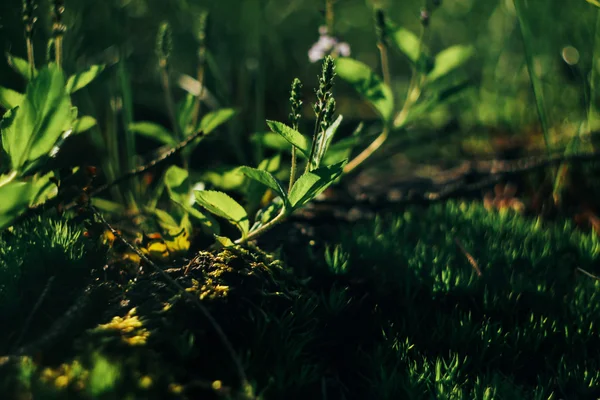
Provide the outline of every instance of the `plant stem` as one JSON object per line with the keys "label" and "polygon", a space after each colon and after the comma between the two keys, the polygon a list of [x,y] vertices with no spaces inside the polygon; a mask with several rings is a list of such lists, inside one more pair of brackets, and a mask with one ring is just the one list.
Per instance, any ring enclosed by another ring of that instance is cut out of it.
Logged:
{"label": "plant stem", "polygon": [[333,36],[334,34],[333,30],[334,26],[334,10],[333,6],[334,0],[326,0],[325,11],[325,15],[327,30],[328,35]]}
{"label": "plant stem", "polygon": [[34,54],[34,50],[33,43],[31,37],[27,37],[26,41],[27,53],[28,61],[30,69],[30,74],[31,78],[33,78],[35,70]]}
{"label": "plant stem", "polygon": [[62,50],[62,38],[61,36],[57,36],[54,41],[55,58],[56,64],[60,70],[61,68],[62,70],[62,61],[63,57]]}
{"label": "plant stem", "polygon": [[266,224],[254,231],[249,233],[246,237],[243,237],[235,241],[234,243],[239,245],[244,244],[250,241],[255,239],[269,230],[279,223],[282,222],[287,214],[285,206],[278,215],[273,219]]}
{"label": "plant stem", "polygon": [[383,78],[386,85],[391,88],[391,77],[389,69],[389,61],[387,48],[384,42],[379,42],[377,46],[379,50],[380,54],[381,65]]}
{"label": "plant stem", "polygon": [[296,171],[297,167],[296,150],[295,146],[292,146],[291,155],[291,163],[290,178],[288,190],[288,196],[291,191],[292,188],[295,181]]}
{"label": "plant stem", "polygon": [[[364,150],[344,167],[344,173],[350,173],[382,146],[387,139],[389,132],[388,123],[386,123],[382,133]],[[389,69],[389,61],[387,48],[384,42],[380,40],[377,45],[380,55],[382,74],[386,85],[391,88],[391,77]]]}
{"label": "plant stem", "polygon": [[196,99],[192,116],[192,129],[197,129],[197,125],[199,120],[199,118],[201,111],[201,107],[202,97],[204,93],[204,72],[205,70],[204,63],[201,63],[198,67],[197,74],[197,78],[200,85],[200,90]]}
{"label": "plant stem", "polygon": [[357,156],[353,159],[344,167],[343,172],[345,175],[351,172],[361,164],[376,151],[380,148],[383,143],[387,140],[389,130],[388,130],[387,126],[378,137],[364,150]]}
{"label": "plant stem", "polygon": [[[185,139],[179,126],[176,116],[175,107],[171,89],[170,79],[168,69],[166,62],[160,66],[161,71],[163,91],[164,91],[167,110],[171,123],[174,132],[177,138],[177,140],[182,141]],[[189,161],[187,155],[182,154],[183,164],[183,168],[188,171],[189,165]]]}

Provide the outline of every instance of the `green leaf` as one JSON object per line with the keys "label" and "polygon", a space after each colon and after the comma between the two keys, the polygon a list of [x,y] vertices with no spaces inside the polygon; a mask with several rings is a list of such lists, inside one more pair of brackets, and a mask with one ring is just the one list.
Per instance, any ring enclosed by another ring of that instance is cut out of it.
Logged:
{"label": "green leaf", "polygon": [[311,166],[311,170],[318,168],[320,166],[321,162],[329,147],[329,145],[343,118],[340,114],[337,119],[331,124],[323,134],[319,134],[317,138],[317,146],[310,162]]}
{"label": "green leaf", "polygon": [[203,181],[208,182],[215,187],[225,191],[237,190],[242,186],[245,181],[244,177],[238,173],[238,166],[222,165],[209,170],[207,170],[200,175],[200,179]]}
{"label": "green leaf", "polygon": [[448,74],[448,73],[462,65],[470,59],[474,52],[474,48],[471,46],[455,45],[444,50],[437,54],[435,58],[434,68],[427,76],[427,80],[430,82],[434,81]]}
{"label": "green leaf", "polygon": [[223,248],[234,247],[235,245],[235,243],[230,239],[226,237],[217,235],[214,235],[217,241]]}
{"label": "green leaf", "polygon": [[399,50],[408,57],[408,59],[415,65],[418,61],[420,56],[421,48],[420,42],[419,38],[415,34],[408,30],[404,28],[400,27],[395,29],[391,36],[394,43]]}
{"label": "green leaf", "polygon": [[535,53],[540,51],[535,44],[537,42],[536,37],[532,31],[530,25],[532,22],[525,18],[524,12],[524,8],[528,7],[528,3],[521,0],[514,0],[514,4],[523,40],[525,58],[528,71],[531,82],[538,113],[538,117],[540,121],[547,151],[551,152],[551,141],[546,101],[545,99],[542,80],[536,71],[535,64]]}
{"label": "green leaf", "polygon": [[[22,58],[14,56],[8,53],[7,54],[7,59],[9,66],[27,80],[31,80],[31,69],[28,61]],[[34,77],[36,72],[34,68]]]}
{"label": "green leaf", "polygon": [[189,175],[186,170],[177,166],[173,165],[166,172],[164,176],[164,180],[167,191],[171,200],[178,205],[189,214],[200,222],[205,231],[210,234],[219,234],[219,225],[213,218],[203,213],[192,205],[190,203],[190,192]]}
{"label": "green leaf", "polygon": [[97,125],[97,123],[96,119],[90,116],[86,116],[84,115],[74,121],[73,128],[73,132],[75,133],[79,133],[84,132],[92,128]]}
{"label": "green leaf", "polygon": [[58,189],[51,179],[55,177],[55,175],[52,171],[42,176],[36,174],[34,178],[31,182],[33,184],[29,206],[33,207],[44,203],[58,194]]}
{"label": "green leaf", "polygon": [[[265,192],[265,187],[260,183],[254,180],[251,180],[248,185],[245,192],[246,208],[247,212],[252,215],[260,208],[260,204]],[[270,158],[266,158],[261,161],[257,168],[274,174],[279,170],[281,163],[281,154],[277,154]],[[285,142],[291,149],[291,145],[277,134],[273,133],[276,136]]]}
{"label": "green leaf", "polygon": [[197,98],[197,97],[191,94],[187,94],[187,95],[178,106],[177,111],[177,119],[181,132],[183,132],[187,135],[194,133],[190,131],[194,128],[190,126]]}
{"label": "green leaf", "polygon": [[[290,153],[293,146],[279,134],[272,132],[260,132],[254,133],[251,137],[251,141],[267,148],[281,151],[285,151],[286,153]],[[296,154],[304,158],[305,158],[304,152],[299,152]]]}
{"label": "green leaf", "polygon": [[0,197],[3,201],[0,201],[0,231],[7,227],[21,214],[26,211],[31,200],[33,192],[33,183],[29,182],[24,182],[14,181],[0,187]]}
{"label": "green leaf", "polygon": [[49,153],[65,131],[70,127],[72,120],[70,99],[65,90],[65,79],[60,69],[53,65],[39,71],[38,75],[29,83],[22,103],[18,108],[14,108],[4,116],[0,125],[3,147],[10,157],[12,169],[20,171],[28,161],[33,161],[40,157]]}
{"label": "green leaf", "polygon": [[244,238],[247,234],[249,229],[249,220],[246,212],[242,206],[236,201],[225,193],[216,191],[205,190],[201,191],[195,191],[196,200],[199,204],[210,212],[218,216],[226,219],[237,227]]}
{"label": "green leaf", "polygon": [[279,134],[290,143],[297,148],[303,153],[305,157],[309,156],[311,149],[311,144],[308,138],[307,138],[299,132],[288,126],[280,122],[275,121],[267,120],[267,124],[272,131]]}
{"label": "green leaf", "polygon": [[287,200],[287,197],[285,191],[278,180],[269,172],[264,170],[254,168],[246,166],[243,166],[239,168],[241,172],[249,178],[254,180],[266,186],[274,191],[285,200]]}
{"label": "green leaf", "polygon": [[93,197],[91,200],[92,205],[100,210],[108,213],[117,214],[124,214],[127,210],[123,204],[116,202],[97,197]]}
{"label": "green leaf", "polygon": [[428,97],[422,100],[415,105],[411,107],[407,118],[403,121],[404,125],[409,123],[422,117],[427,117],[428,113],[437,107],[455,101],[461,95],[463,91],[471,87],[473,83],[469,80],[465,80],[454,83],[448,87],[444,88],[437,92],[433,93]]}
{"label": "green leaf", "polygon": [[85,70],[77,73],[69,77],[66,86],[67,93],[73,93],[83,88],[93,81],[105,68],[105,65],[92,65]]}
{"label": "green leaf", "polygon": [[338,58],[336,61],[336,73],[342,79],[350,83],[355,90],[369,101],[385,122],[388,122],[392,117],[394,109],[394,101],[391,89],[366,65],[356,60],[348,58]]}
{"label": "green leaf", "polygon": [[204,116],[201,121],[198,129],[203,131],[205,135],[216,129],[218,127],[229,120],[237,114],[237,110],[230,108],[226,108],[224,109],[220,109],[209,113]]}
{"label": "green leaf", "polygon": [[177,142],[174,138],[172,133],[161,125],[151,122],[147,121],[143,121],[130,124],[129,127],[130,131],[134,132],[143,136],[160,142],[164,144],[171,145],[177,145]]}
{"label": "green leaf", "polygon": [[170,193],[171,197],[178,202],[187,202],[185,198],[189,194],[188,171],[173,164],[166,172],[164,177],[164,181],[167,188]]}
{"label": "green leaf", "polygon": [[597,7],[600,7],[600,1],[596,0],[585,0],[589,3]]}
{"label": "green leaf", "polygon": [[310,172],[304,173],[295,183],[289,195],[289,202],[293,210],[294,209],[298,209],[313,199],[321,193],[337,179],[342,173],[346,160],[330,166],[324,166]]}
{"label": "green leaf", "polygon": [[11,89],[3,87],[0,87],[0,106],[1,106],[7,109],[11,109],[21,104],[24,98],[24,95]]}

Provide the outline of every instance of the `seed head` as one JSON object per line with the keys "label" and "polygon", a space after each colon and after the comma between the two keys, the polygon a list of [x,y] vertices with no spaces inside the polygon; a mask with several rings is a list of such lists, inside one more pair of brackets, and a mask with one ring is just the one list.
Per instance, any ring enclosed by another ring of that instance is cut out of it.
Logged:
{"label": "seed head", "polygon": [[386,37],[386,29],[385,14],[383,10],[379,8],[375,10],[375,26],[377,38],[380,43],[385,43]]}
{"label": "seed head", "polygon": [[291,112],[289,116],[293,127],[297,128],[298,124],[301,114],[301,107],[303,103],[301,99],[301,92],[302,85],[301,81],[297,78],[295,78],[292,83],[289,102],[290,100]]}
{"label": "seed head", "polygon": [[422,25],[426,27],[427,26],[429,25],[430,18],[430,14],[428,10],[426,9],[422,9],[420,13],[420,20]]}
{"label": "seed head", "polygon": [[167,67],[169,59],[172,49],[173,45],[172,40],[172,34],[170,26],[168,22],[162,22],[157,33],[156,51],[159,61],[159,65],[163,68]]}
{"label": "seed head", "polygon": [[35,11],[37,7],[35,0],[23,0],[22,9],[22,18],[25,28],[25,33],[28,39],[33,35],[34,28],[37,18],[35,15]]}
{"label": "seed head", "polygon": [[52,34],[54,38],[58,38],[63,36],[66,31],[66,26],[63,22],[62,16],[65,10],[64,0],[53,0],[52,11],[52,18],[53,22],[52,29]]}

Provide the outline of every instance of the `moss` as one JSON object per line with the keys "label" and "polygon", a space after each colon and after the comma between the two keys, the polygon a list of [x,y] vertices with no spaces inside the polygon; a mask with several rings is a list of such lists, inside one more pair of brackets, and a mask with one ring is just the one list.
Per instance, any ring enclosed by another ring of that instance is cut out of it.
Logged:
{"label": "moss", "polygon": [[83,228],[67,220],[50,217],[34,217],[0,234],[0,325],[8,328],[0,331],[0,351],[8,352],[11,348],[35,337],[45,329],[73,303],[91,280],[93,269],[102,265],[102,253],[95,243],[84,236]]}
{"label": "moss", "polygon": [[[544,223],[540,220],[524,218],[508,210],[492,214],[478,204],[451,202],[426,208],[410,208],[400,215],[383,216],[370,223],[357,226],[345,234],[338,252],[347,256],[338,258],[346,260],[344,280],[366,280],[363,290],[370,294],[384,335],[369,356],[371,368],[364,371],[370,378],[373,390],[370,397],[383,398],[403,397],[426,398],[425,393],[446,394],[447,398],[471,398],[488,387],[498,395],[492,398],[510,398],[517,393],[523,394],[519,398],[547,398],[552,395],[569,398],[590,398],[598,395],[600,356],[597,328],[599,321],[598,281],[578,273],[578,267],[597,275],[600,243],[596,235],[579,233],[570,223]],[[340,274],[329,255],[331,274]],[[443,372],[452,364],[455,372]],[[476,262],[481,274],[473,267],[472,261]]]}
{"label": "moss", "polygon": [[[600,359],[598,281],[576,273],[578,267],[597,274],[598,238],[575,231],[569,223],[548,224],[507,211],[491,214],[480,205],[452,202],[427,208],[415,208],[353,226],[324,255],[301,267],[312,275],[304,280],[295,271],[256,249],[232,249],[198,253],[189,265],[167,269],[167,273],[189,292],[198,296],[225,332],[241,359],[253,387],[241,387],[232,361],[209,322],[192,304],[162,281],[158,274],[142,275],[124,288],[123,296],[108,309],[97,327],[80,333],[73,347],[77,354],[54,366],[31,361],[19,368],[24,393],[58,393],[75,398],[220,398],[247,398],[251,391],[265,398],[346,398],[409,399],[598,398]],[[140,336],[140,331],[145,333],[144,346],[133,346],[123,338]],[[73,365],[83,370],[77,379],[72,377]],[[43,381],[45,367],[51,369],[50,380]],[[481,274],[472,266],[476,262]]]}

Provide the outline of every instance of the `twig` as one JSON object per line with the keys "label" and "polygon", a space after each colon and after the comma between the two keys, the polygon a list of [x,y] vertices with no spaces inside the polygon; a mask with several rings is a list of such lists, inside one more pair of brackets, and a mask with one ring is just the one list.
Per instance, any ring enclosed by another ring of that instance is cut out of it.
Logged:
{"label": "twig", "polygon": [[226,349],[235,365],[240,380],[242,384],[242,388],[249,385],[243,366],[231,343],[227,338],[224,332],[218,323],[203,304],[199,300],[199,299],[188,292],[176,281],[147,257],[136,247],[130,243],[117,231],[111,226],[97,209],[93,206],[88,206],[92,212],[100,221],[115,237],[132,251],[140,257],[140,259],[150,266],[170,284],[180,292],[183,296],[197,307],[209,322],[217,334],[223,345]]}
{"label": "twig", "polygon": [[[184,149],[186,147],[193,141],[200,136],[203,135],[203,131],[198,131],[181,142],[170,150],[159,157],[144,165],[125,173],[116,179],[97,188],[91,191],[89,195],[91,197],[95,196],[125,181],[143,173],[153,168]],[[64,208],[67,209],[72,209],[76,204],[76,202],[72,202]]]}
{"label": "twig", "polygon": [[476,272],[479,277],[483,276],[482,275],[481,269],[479,267],[477,262],[473,256],[466,250],[460,241],[456,236],[454,240],[457,246],[461,251],[467,259],[468,261]]}
{"label": "twig", "polygon": [[577,267],[577,270],[581,272],[587,276],[595,280],[600,281],[600,278],[594,275],[579,267]]}
{"label": "twig", "polygon": [[18,338],[15,344],[15,348],[19,346],[25,334],[28,329],[35,314],[45,299],[50,288],[51,287],[55,277],[53,276],[49,278],[49,279],[44,289],[33,308],[29,314],[22,329],[21,333]]}

